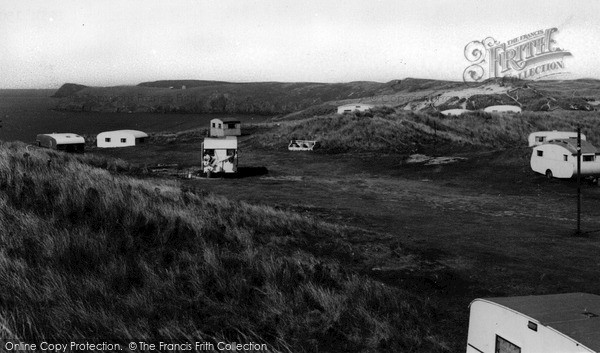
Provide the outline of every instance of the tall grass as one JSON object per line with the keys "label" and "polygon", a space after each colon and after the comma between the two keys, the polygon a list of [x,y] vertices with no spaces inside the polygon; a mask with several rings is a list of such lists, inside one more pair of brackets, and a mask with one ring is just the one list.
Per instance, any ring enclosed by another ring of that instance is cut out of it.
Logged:
{"label": "tall grass", "polygon": [[414,297],[404,290],[389,287],[351,273],[331,258],[331,254],[350,261],[355,257],[344,240],[358,230],[320,222],[310,218],[269,208],[228,201],[224,198],[182,190],[176,182],[161,180],[140,180],[93,166],[94,159],[87,156],[72,156],[45,150],[26,151],[21,143],[1,143],[0,148],[0,262],[0,327],[3,337],[28,341],[50,340],[67,341],[77,338],[112,340],[190,339],[267,342],[270,351],[317,352],[404,352],[447,351],[446,346],[430,329],[435,316],[433,310],[425,300]]}
{"label": "tall grass", "polygon": [[392,111],[388,109],[376,109],[372,112],[342,115],[334,114],[295,121],[281,122],[276,128],[256,136],[253,141],[265,147],[284,148],[291,138],[319,140],[322,151],[329,153],[352,151],[367,151],[412,153],[428,148],[435,144],[445,145],[449,148],[473,147],[494,148],[507,148],[526,145],[529,133],[544,130],[563,130],[574,131],[578,125],[582,126],[582,131],[588,135],[588,140],[600,147],[600,135],[593,133],[600,129],[600,112],[562,112],[539,113],[526,112],[518,115],[492,114],[477,112],[455,116],[446,117],[434,114],[417,113],[405,111]]}

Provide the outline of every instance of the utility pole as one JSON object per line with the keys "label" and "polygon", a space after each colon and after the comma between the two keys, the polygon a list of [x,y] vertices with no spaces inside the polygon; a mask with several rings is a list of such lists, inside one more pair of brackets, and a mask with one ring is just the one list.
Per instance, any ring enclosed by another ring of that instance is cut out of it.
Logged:
{"label": "utility pole", "polygon": [[577,225],[576,236],[581,234],[580,222],[581,224],[581,154],[581,129],[578,125],[577,132]]}
{"label": "utility pole", "polygon": [[437,124],[435,120],[434,121],[434,153],[436,157],[437,155]]}

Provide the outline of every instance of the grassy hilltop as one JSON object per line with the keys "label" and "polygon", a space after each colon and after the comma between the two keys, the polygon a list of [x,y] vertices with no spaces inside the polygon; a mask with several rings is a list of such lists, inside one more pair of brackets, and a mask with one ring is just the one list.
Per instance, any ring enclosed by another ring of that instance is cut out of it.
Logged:
{"label": "grassy hilltop", "polygon": [[[392,152],[404,154],[433,152],[434,148],[447,154],[455,151],[510,148],[525,146],[529,134],[534,131],[557,130],[571,131],[579,124],[585,132],[600,131],[600,112],[557,112],[535,113],[527,112],[517,115],[492,114],[483,112],[470,113],[459,116],[446,116],[379,107],[367,112],[341,115],[333,114],[302,119],[282,121],[274,124],[273,128],[251,138],[254,143],[262,147],[284,149],[290,139],[304,139],[319,140],[321,153],[360,152]],[[600,145],[600,136],[590,133],[587,139],[595,145]]]}
{"label": "grassy hilltop", "polygon": [[468,84],[456,82],[407,78],[402,80],[393,80],[385,83],[361,81],[345,83],[327,83],[299,82],[295,83],[267,82],[234,83],[217,81],[179,80],[148,82],[133,86],[105,87],[90,87],[74,84],[65,84],[53,96],[59,99],[56,106],[58,110],[79,111],[182,113],[207,113],[285,115],[307,110],[305,113],[318,115],[335,111],[336,105],[352,102],[361,102],[416,111],[434,112],[454,108],[481,109],[491,105],[506,104],[517,105],[528,111],[578,110],[593,111],[600,102],[600,83],[596,80],[546,81],[528,81],[493,79],[477,84]]}
{"label": "grassy hilltop", "polygon": [[275,352],[353,351],[372,352],[433,352],[446,350],[445,342],[428,330],[435,315],[427,301],[396,287],[389,287],[344,270],[344,264],[360,259],[361,255],[347,250],[346,239],[364,231],[317,221],[312,218],[261,206],[255,206],[181,188],[177,182],[132,177],[139,172],[124,162],[91,155],[73,156],[46,150],[26,150],[22,143],[1,143],[0,148],[0,249],[2,289],[0,296],[0,328],[3,337],[12,339],[68,341],[78,337],[104,339],[191,339],[265,342]]}

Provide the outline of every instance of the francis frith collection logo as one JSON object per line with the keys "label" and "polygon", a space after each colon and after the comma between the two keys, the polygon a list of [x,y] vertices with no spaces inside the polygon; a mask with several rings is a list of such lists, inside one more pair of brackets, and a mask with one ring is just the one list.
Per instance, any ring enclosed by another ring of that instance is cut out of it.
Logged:
{"label": "francis frith collection logo", "polygon": [[559,48],[552,36],[559,30],[556,28],[551,28],[522,35],[503,43],[496,41],[492,36],[480,41],[472,41],[465,46],[464,53],[466,59],[472,63],[463,71],[463,81],[468,82],[479,82],[489,78],[504,77],[512,77],[520,79],[540,79],[559,74],[565,73],[564,57],[573,55],[568,51]]}

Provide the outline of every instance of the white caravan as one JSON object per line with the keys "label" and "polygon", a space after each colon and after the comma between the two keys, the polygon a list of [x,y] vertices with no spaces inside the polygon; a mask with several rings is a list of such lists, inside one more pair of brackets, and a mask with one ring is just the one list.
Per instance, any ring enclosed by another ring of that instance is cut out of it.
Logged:
{"label": "white caravan", "polygon": [[209,137],[205,138],[201,146],[201,154],[203,157],[203,173],[209,174],[212,173],[237,173],[238,155],[238,150],[237,137],[233,136],[219,137]]}
{"label": "white caravan", "polygon": [[569,353],[600,353],[600,296],[586,293],[568,293],[563,294],[497,298],[477,299],[471,303],[468,336],[466,353],[548,353],[552,352]]}
{"label": "white caravan", "polygon": [[[528,141],[529,147],[532,147],[540,145],[555,139],[567,139],[572,138],[577,139],[577,132],[560,131],[554,130],[552,131],[540,131],[529,134]],[[581,134],[581,140],[586,140],[586,136],[583,134]]]}
{"label": "white caravan", "polygon": [[[577,140],[571,138],[554,140],[544,144],[534,147],[531,155],[530,164],[533,171],[545,175],[549,178],[570,178],[577,175]],[[581,176],[600,176],[600,151],[590,143],[582,139],[581,144]]]}

